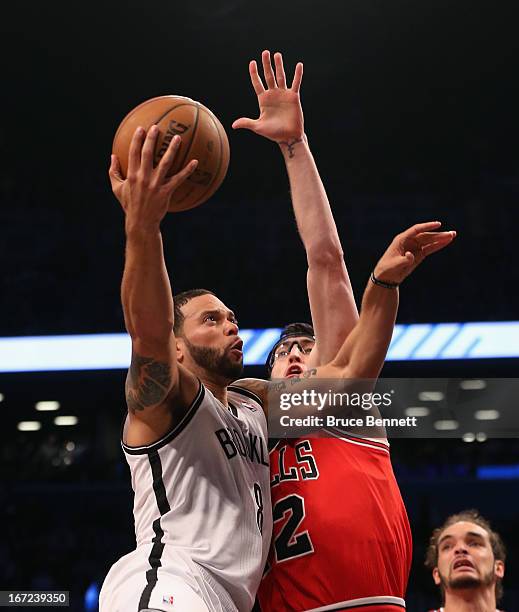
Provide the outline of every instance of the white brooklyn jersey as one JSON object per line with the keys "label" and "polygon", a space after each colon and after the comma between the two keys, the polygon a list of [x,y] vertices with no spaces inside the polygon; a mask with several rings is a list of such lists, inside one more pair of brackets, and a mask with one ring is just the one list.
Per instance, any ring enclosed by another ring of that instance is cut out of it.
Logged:
{"label": "white brooklyn jersey", "polygon": [[[201,383],[198,394],[186,415],[167,435],[153,445],[135,448],[122,444],[131,472],[134,493],[134,513],[137,547],[152,545],[146,577],[148,596],[157,580],[157,570],[167,571],[177,553],[182,566],[188,565],[193,573],[217,589],[223,587],[239,612],[251,610],[269,549],[272,528],[266,419],[258,399],[252,392],[236,387],[228,387],[228,409]],[[143,593],[142,604],[146,603],[147,594]],[[171,567],[178,574],[180,568]]]}

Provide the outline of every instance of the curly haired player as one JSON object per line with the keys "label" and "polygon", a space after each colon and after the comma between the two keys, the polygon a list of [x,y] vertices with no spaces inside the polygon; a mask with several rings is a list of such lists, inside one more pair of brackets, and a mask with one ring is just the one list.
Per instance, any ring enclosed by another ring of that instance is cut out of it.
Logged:
{"label": "curly haired player", "polygon": [[492,530],[490,523],[480,515],[477,510],[465,510],[447,518],[443,525],[433,531],[427,552],[425,566],[431,570],[434,582],[441,590],[443,608],[432,612],[468,612],[474,610],[481,612],[497,612],[496,606],[503,594],[502,581],[505,569],[506,550],[499,534]]}

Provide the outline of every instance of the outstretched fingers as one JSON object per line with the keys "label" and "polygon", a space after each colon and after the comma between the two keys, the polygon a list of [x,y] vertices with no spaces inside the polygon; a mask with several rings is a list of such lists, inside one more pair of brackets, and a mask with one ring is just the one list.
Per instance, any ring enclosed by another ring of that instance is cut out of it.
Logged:
{"label": "outstretched fingers", "polygon": [[239,118],[233,122],[231,127],[234,129],[248,129],[254,131],[255,126],[258,122],[258,120],[254,120],[249,118]]}
{"label": "outstretched fingers", "polygon": [[279,88],[286,89],[286,78],[284,70],[283,60],[282,55],[279,51],[274,54],[274,59],[276,74],[276,80]]}
{"label": "outstretched fingers", "polygon": [[135,131],[132,138],[130,145],[129,151],[128,166],[128,176],[134,176],[139,169],[141,161],[141,153],[145,136],[145,131],[143,127],[138,127]]}
{"label": "outstretched fingers", "polygon": [[422,233],[426,232],[430,232],[438,229],[441,225],[441,221],[431,221],[433,222],[428,222],[416,224],[404,231],[402,234],[405,237],[414,237]]}
{"label": "outstretched fingers", "polygon": [[298,62],[295,69],[294,77],[291,88],[295,93],[299,93],[303,75],[303,64],[300,62]]}
{"label": "outstretched fingers", "polygon": [[413,237],[419,245],[424,246],[432,242],[439,240],[448,240],[452,239],[452,234],[456,235],[456,231],[445,231],[441,232],[423,232]]}
{"label": "outstretched fingers", "polygon": [[444,248],[449,245],[453,241],[456,236],[456,232],[453,231],[439,233],[434,240],[422,246],[422,253],[424,256],[428,256]]}
{"label": "outstretched fingers", "polygon": [[272,89],[277,88],[277,86],[271,62],[270,53],[267,49],[262,52],[262,61],[265,79],[267,84],[268,88]]}
{"label": "outstretched fingers", "polygon": [[171,140],[166,151],[161,159],[157,168],[157,180],[160,185],[163,182],[170,170],[180,146],[181,142],[181,137],[176,134]]}
{"label": "outstretched fingers", "polygon": [[252,60],[249,64],[249,72],[251,79],[252,84],[255,92],[258,96],[265,91],[265,89],[260,76],[259,75],[256,61]]}
{"label": "outstretched fingers", "polygon": [[179,172],[172,177],[166,184],[167,191],[171,193],[176,189],[187,179],[191,176],[196,169],[198,164],[198,160],[193,159]]}
{"label": "outstretched fingers", "polygon": [[159,131],[157,125],[152,125],[149,129],[145,139],[141,154],[141,162],[140,167],[145,177],[149,178],[153,170],[154,155]]}

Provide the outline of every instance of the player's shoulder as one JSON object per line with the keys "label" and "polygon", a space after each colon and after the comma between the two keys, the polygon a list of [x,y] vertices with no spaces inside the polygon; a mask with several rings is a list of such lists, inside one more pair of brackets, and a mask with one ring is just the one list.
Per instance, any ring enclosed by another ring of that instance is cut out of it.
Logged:
{"label": "player's shoulder", "polygon": [[242,397],[251,399],[258,403],[263,409],[265,405],[268,391],[268,381],[252,378],[246,378],[240,379],[228,386],[228,391],[234,392],[242,396]]}

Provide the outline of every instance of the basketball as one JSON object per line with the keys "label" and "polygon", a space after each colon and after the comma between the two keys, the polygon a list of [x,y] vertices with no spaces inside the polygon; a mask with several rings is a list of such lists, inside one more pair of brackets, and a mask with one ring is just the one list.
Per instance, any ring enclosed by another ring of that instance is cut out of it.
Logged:
{"label": "basketball", "polygon": [[191,176],[172,194],[169,207],[169,212],[179,212],[193,208],[203,203],[215,193],[225,177],[228,168],[230,153],[227,135],[221,123],[210,110],[198,102],[186,97],[169,95],[158,97],[145,101],[131,111],[122,121],[115,135],[113,143],[113,152],[119,159],[122,175],[126,177],[130,144],[136,128],[140,126],[147,130],[155,123],[159,130],[153,165],[157,165],[175,135],[181,136],[181,143],[169,174],[172,175],[178,172],[192,159],[198,159],[198,166]]}

